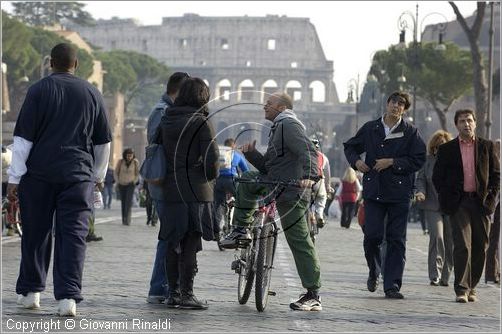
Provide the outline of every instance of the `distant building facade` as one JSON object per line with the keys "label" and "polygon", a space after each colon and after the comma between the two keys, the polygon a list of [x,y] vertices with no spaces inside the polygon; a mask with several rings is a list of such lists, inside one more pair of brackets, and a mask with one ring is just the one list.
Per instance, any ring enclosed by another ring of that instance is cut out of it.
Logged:
{"label": "distant building facade", "polygon": [[98,20],[94,27],[85,27],[69,24],[69,28],[76,31],[88,41],[106,51],[117,49],[131,50],[147,54],[166,64],[173,71],[184,71],[205,80],[211,89],[213,100],[210,107],[214,124],[219,135],[218,142],[228,137],[238,137],[242,141],[252,138],[258,139],[258,145],[267,145],[268,131],[264,125],[263,104],[267,94],[280,90],[286,91],[293,97],[295,111],[306,125],[310,135],[318,135],[327,145],[331,145],[333,128],[355,113],[354,107],[340,104],[333,78],[333,62],[326,59],[325,55],[314,26],[307,18],[292,18],[284,16],[270,15],[263,17],[205,17],[194,14],[186,14],[181,17],[164,17],[161,25],[143,26],[133,19]]}

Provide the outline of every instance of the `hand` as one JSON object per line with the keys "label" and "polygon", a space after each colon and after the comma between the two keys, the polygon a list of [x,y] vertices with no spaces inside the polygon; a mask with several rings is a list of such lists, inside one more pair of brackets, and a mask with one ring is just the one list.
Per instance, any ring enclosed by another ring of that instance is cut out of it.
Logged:
{"label": "hand", "polygon": [[244,144],[241,148],[241,150],[243,153],[255,151],[256,141],[255,139],[253,142],[248,142],[250,143]]}
{"label": "hand", "polygon": [[315,182],[309,179],[301,179],[299,183],[300,187],[305,188],[311,188]]}
{"label": "hand", "polygon": [[370,168],[361,160],[357,160],[355,164],[355,165],[359,172],[366,173],[370,171]]}
{"label": "hand", "polygon": [[419,192],[415,194],[415,198],[417,202],[421,202],[425,200],[425,195],[421,192]]}
{"label": "hand", "polygon": [[104,183],[102,182],[99,182],[95,183],[95,189],[99,191],[103,191],[104,187]]}
{"label": "hand", "polygon": [[16,184],[8,183],[7,188],[7,198],[11,201],[17,201],[18,199],[18,184]]}
{"label": "hand", "polygon": [[379,172],[393,165],[393,159],[391,158],[385,158],[381,159],[377,159],[375,160],[376,162],[374,167],[372,168]]}

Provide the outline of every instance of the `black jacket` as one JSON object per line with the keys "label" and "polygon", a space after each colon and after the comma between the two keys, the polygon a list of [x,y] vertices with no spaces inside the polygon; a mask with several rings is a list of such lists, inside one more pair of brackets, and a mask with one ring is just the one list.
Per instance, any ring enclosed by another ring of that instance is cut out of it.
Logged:
{"label": "black jacket", "polygon": [[[385,137],[385,130],[380,117],[379,119],[367,122],[360,128],[356,135],[344,143],[344,152],[349,163],[356,171],[355,162],[361,158],[361,154],[366,153],[364,161],[371,170],[363,175],[363,198],[384,202],[406,202],[410,200],[414,191],[415,173],[424,165],[426,157],[426,147],[416,127],[403,120],[389,136]],[[394,158],[394,165],[379,172],[374,169],[375,159]]]}
{"label": "black jacket", "polygon": [[162,143],[167,157],[167,175],[164,184],[165,201],[170,202],[206,202],[213,201],[213,182],[218,175],[219,166],[218,161],[219,154],[218,147],[214,139],[214,133],[213,126],[204,114],[198,112],[195,108],[187,106],[175,106],[169,109],[169,113],[161,119]]}
{"label": "black jacket", "polygon": [[[462,159],[458,137],[440,146],[437,155],[437,161],[434,167],[432,178],[435,187],[437,191],[441,210],[446,214],[451,215],[455,213],[460,203],[463,192],[464,180]],[[495,209],[499,190],[500,163],[495,152],[494,145],[491,141],[476,137],[475,141],[476,145],[475,150],[475,161],[477,193],[482,205],[484,213],[488,215],[493,213]]]}

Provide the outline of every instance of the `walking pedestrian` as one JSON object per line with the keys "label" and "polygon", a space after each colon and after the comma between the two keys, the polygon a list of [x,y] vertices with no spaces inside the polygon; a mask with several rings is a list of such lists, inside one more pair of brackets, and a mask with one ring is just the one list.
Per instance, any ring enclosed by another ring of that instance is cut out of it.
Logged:
{"label": "walking pedestrian", "polygon": [[[491,282],[500,284],[500,259],[499,255],[500,225],[500,193],[498,201],[493,218],[493,223],[491,227],[489,239],[489,246],[487,252],[486,264],[485,269],[485,283]],[[495,146],[495,151],[498,157],[500,157],[500,139],[494,140]]]}
{"label": "walking pedestrian", "polygon": [[136,185],[139,179],[139,162],[136,158],[132,148],[127,148],[123,151],[122,158],[117,163],[114,176],[118,184],[118,190],[120,193],[121,206],[122,224],[125,225],[130,225],[131,221],[131,209],[133,205],[133,198],[135,191]]}
{"label": "walking pedestrian", "polygon": [[81,301],[82,278],[89,221],[92,217],[94,181],[101,182],[105,176],[109,155],[111,135],[101,94],[94,86],[74,75],[78,62],[76,49],[66,42],[55,46],[51,51],[50,65],[53,73],[32,85],[29,89],[18,117],[14,131],[13,157],[9,172],[8,196],[14,200],[18,198],[23,226],[20,273],[17,282],[18,304],[25,308],[35,309],[40,307],[40,292],[44,291],[52,250],[52,230],[54,225],[55,241],[53,270],[54,296],[59,301],[57,313],[61,316],[76,316],[76,303]]}
{"label": "walking pedestrian", "polygon": [[356,203],[359,198],[362,188],[356,173],[354,169],[349,166],[346,170],[342,179],[341,185],[338,189],[335,197],[341,201],[342,211],[340,223],[341,227],[350,228],[351,222],[355,214]]}
{"label": "walking pedestrian", "polygon": [[[405,262],[406,238],[407,219],[414,187],[415,173],[424,165],[426,152],[425,144],[414,126],[403,119],[404,114],[410,105],[410,99],[408,94],[403,92],[394,92],[387,98],[387,106],[385,114],[379,119],[365,123],[359,130],[356,135],[344,143],[346,157],[351,167],[363,173],[363,194],[365,215],[364,234],[364,249],[369,271],[367,287],[370,292],[376,291],[381,270],[381,261],[380,248],[385,232],[386,248],[384,279],[384,290],[386,298],[397,299],[405,298],[400,292]],[[362,153],[366,153],[364,162],[361,158]]]}
{"label": "walking pedestrian", "polygon": [[102,193],[103,199],[104,209],[110,209],[111,207],[112,200],[113,194],[113,189],[115,182],[114,174],[114,170],[113,169],[109,167],[107,170],[106,175],[104,181]]}
{"label": "walking pedestrian", "polygon": [[166,302],[168,307],[187,309],[208,309],[207,303],[196,298],[193,292],[194,280],[197,269],[197,254],[202,248],[201,236],[208,241],[214,239],[213,226],[213,193],[214,181],[218,175],[218,162],[219,152],[214,136],[214,130],[208,118],[207,104],[210,97],[209,87],[199,78],[187,78],[182,85],[174,107],[170,108],[167,114],[161,121],[162,143],[165,150],[167,161],[167,172],[164,188],[167,215],[165,222],[161,227],[159,234],[159,238],[167,241],[166,269],[169,287],[169,296]]}
{"label": "walking pedestrian", "polygon": [[[189,76],[186,72],[176,72],[170,76],[166,87],[166,91],[150,113],[147,124],[147,138],[148,144],[153,144],[162,118],[167,114],[167,110],[173,106],[175,100],[178,95],[180,87]],[[159,238],[157,243],[156,252],[150,283],[149,294],[148,292],[147,302],[156,304],[164,302],[168,295],[168,286],[165,265],[166,254],[167,250],[166,245],[166,241]],[[152,199],[160,222],[161,228],[165,223],[167,213],[166,208],[167,204],[164,197],[163,185],[157,185],[153,183],[149,185],[149,192]]]}
{"label": "walking pedestrian", "polygon": [[423,210],[425,219],[429,233],[428,262],[428,274],[431,286],[448,286],[449,278],[453,268],[453,244],[451,226],[448,216],[442,213],[439,206],[438,196],[433,184],[432,179],[433,169],[436,162],[438,147],[452,139],[451,134],[443,130],[438,130],[431,137],[428,144],[428,153],[424,167],[417,173],[416,188],[417,192],[415,196],[419,209]]}
{"label": "walking pedestrian", "polygon": [[476,135],[476,116],[473,109],[461,109],[456,111],[454,118],[455,125],[458,131],[458,137],[440,146],[437,155],[437,161],[434,167],[432,179],[438,195],[441,211],[450,216],[454,246],[454,288],[456,295],[456,301],[462,303],[478,301],[476,289],[483,271],[488,246],[491,221],[490,216],[494,213],[498,199],[500,174],[499,160],[492,142]]}

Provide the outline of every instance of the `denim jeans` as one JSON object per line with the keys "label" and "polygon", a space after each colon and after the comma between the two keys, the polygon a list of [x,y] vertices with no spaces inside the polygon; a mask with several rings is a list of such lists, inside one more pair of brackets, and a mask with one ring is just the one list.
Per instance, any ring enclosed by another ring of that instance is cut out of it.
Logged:
{"label": "denim jeans", "polygon": [[[168,288],[165,264],[167,242],[163,240],[158,240],[156,253],[154,265],[150,282],[150,289],[148,295],[151,296],[168,296]],[[154,200],[158,216],[161,224],[165,221],[165,205],[164,201],[160,200]]]}

